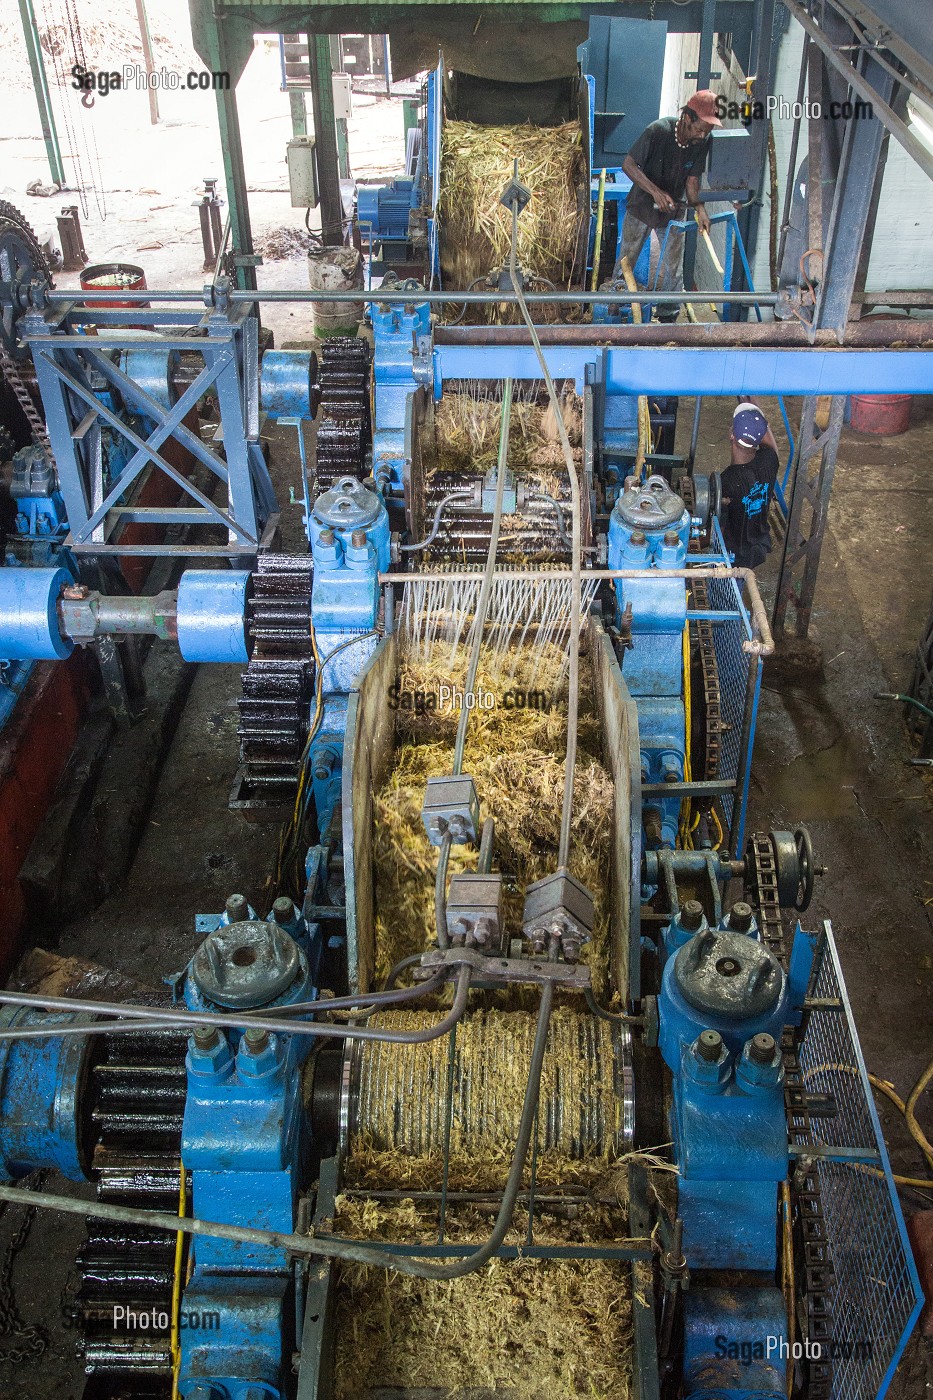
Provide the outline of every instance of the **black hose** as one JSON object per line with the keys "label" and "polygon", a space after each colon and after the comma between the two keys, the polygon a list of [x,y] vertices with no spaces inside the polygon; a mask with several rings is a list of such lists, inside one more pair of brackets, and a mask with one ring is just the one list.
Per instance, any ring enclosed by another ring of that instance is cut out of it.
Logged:
{"label": "black hose", "polygon": [[[419,952],[407,956],[398,961],[390,970],[383,984],[382,993],[386,993],[393,988],[398,977],[406,968],[419,964],[422,960],[423,954]],[[434,981],[432,977],[431,981],[432,985]]]}
{"label": "black hose", "polygon": [[449,829],[443,836],[440,845],[435,883],[435,920],[438,944],[442,950],[449,949],[449,944],[446,923],[446,883],[450,849],[452,840]]}
{"label": "black hose", "polygon": [[473,497],[474,493],[473,489],[460,489],[446,495],[438,504],[435,511],[431,530],[425,539],[411,544],[399,545],[399,551],[406,552],[417,551],[427,548],[434,540],[439,532],[441,519],[445,507],[454,500]]}
{"label": "black hose", "polygon": [[465,1258],[444,1265],[436,1265],[424,1261],[416,1264],[411,1257],[386,1254],[381,1261],[381,1265],[423,1278],[437,1280],[451,1280],[463,1277],[480,1269],[497,1251],[504,1241],[512,1222],[536,1120],[544,1058],[546,1051],[554,991],[553,982],[543,985],[537,1020],[535,1036],[519,1127],[509,1174],[493,1230],[484,1244]]}

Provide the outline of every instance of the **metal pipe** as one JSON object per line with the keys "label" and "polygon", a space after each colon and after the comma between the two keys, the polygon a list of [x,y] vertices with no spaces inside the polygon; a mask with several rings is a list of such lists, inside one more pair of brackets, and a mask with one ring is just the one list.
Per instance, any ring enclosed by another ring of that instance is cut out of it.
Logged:
{"label": "metal pipe", "polygon": [[494,847],[495,829],[495,822],[493,817],[488,817],[483,823],[477,867],[478,873],[486,874],[491,873]]}
{"label": "metal pipe", "polygon": [[[496,290],[491,292],[420,290],[410,291],[375,290],[361,297],[359,290],[320,289],[308,290],[297,288],[229,292],[225,300],[230,304],[305,302],[351,303],[365,300],[387,305],[411,305],[418,303],[466,305],[492,303],[519,304],[514,292]],[[529,292],[524,294],[527,304],[577,303],[606,305],[655,304],[667,302],[728,303],[743,305],[772,305],[779,299],[776,293],[729,292],[721,288],[707,291],[657,292],[576,291]],[[83,304],[92,299],[95,307],[103,308],[110,304],[125,306],[128,302],[173,303],[192,302],[213,307],[215,288],[209,285],[199,290],[92,290],[48,291],[43,299],[50,305]]]}
{"label": "metal pipe", "polygon": [[[45,998],[6,991],[0,992],[0,1004],[22,1005],[50,1009],[126,1016],[139,1030],[144,1021],[146,1030],[171,1025],[183,1029],[207,1025],[225,1029],[241,1029],[246,1025],[278,1034],[315,1036],[322,1038],[383,1041],[400,1044],[427,1043],[448,1033],[462,1017],[466,1009],[472,970],[467,964],[459,969],[453,1005],[444,1018],[431,1027],[415,1031],[393,1030],[375,1030],[369,1027],[318,1022],[313,1023],[255,1016],[247,1012],[234,1016],[220,1014],[164,1011],[159,1008],[132,1008],[117,1004],[85,1002],[68,998]],[[47,1038],[77,1034],[99,1034],[120,1028],[100,1022],[85,1024],[56,1024],[43,1027],[16,1028],[0,1031],[0,1041]],[[371,1004],[374,997],[359,997],[352,1004]]]}
{"label": "metal pipe", "polygon": [[[733,566],[726,568],[707,567],[687,569],[651,569],[651,576],[672,579],[735,579],[744,582],[748,591],[749,610],[753,626],[754,639],[743,642],[743,650],[765,658],[773,654],[774,643],[768,619],[753,570],[748,568]],[[380,583],[445,582],[477,581],[480,576],[474,571],[454,571],[449,573],[421,573],[388,572],[379,575]],[[570,570],[549,570],[517,569],[497,571],[496,578],[507,581],[527,580],[568,581],[572,579]],[[585,570],[585,579],[612,580],[621,579],[642,580],[646,578],[646,570],[596,568]]]}
{"label": "metal pipe", "polygon": [[443,512],[448,505],[455,500],[475,497],[475,491],[470,488],[456,490],[443,497],[435,509],[431,530],[425,538],[416,542],[399,546],[400,551],[405,552],[419,551],[429,546],[439,533]]}
{"label": "metal pipe", "polygon": [[[826,329],[813,330],[797,321],[753,322],[699,322],[694,324],[598,325],[583,324],[547,325],[537,328],[542,345],[628,346],[651,345],[679,347],[738,348],[771,348],[794,347],[808,348],[888,348],[892,346],[933,346],[933,319],[892,318],[882,320],[865,320],[848,324],[842,343],[834,331]],[[435,327],[433,338],[435,345],[506,346],[531,346],[532,342],[524,327],[512,326]]]}
{"label": "metal pipe", "polygon": [[[794,119],[787,165],[787,173],[784,203],[781,222],[779,247],[777,255],[777,269],[779,277],[784,256],[794,189],[796,182],[796,169],[801,121],[799,116]],[[802,111],[808,68],[808,55],[810,36],[805,33],[803,41],[795,110]]]}

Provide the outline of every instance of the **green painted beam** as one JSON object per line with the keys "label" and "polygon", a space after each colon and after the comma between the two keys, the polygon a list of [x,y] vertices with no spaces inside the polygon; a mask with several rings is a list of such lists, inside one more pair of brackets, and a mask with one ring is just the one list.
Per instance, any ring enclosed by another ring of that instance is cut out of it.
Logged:
{"label": "green painted beam", "polygon": [[322,240],[325,247],[343,243],[343,209],[340,188],[338,141],[333,98],[333,73],[329,35],[316,34],[309,37],[309,49],[311,61],[311,84],[315,142],[322,228]]}
{"label": "green painted beam", "polygon": [[293,136],[304,136],[308,134],[307,123],[307,115],[304,90],[290,89],[289,94],[289,100],[292,130]]}
{"label": "green painted beam", "polygon": [[67,184],[59,145],[42,52],[32,4],[32,0],[18,0],[24,35],[44,140],[48,157],[52,181],[63,187]]}

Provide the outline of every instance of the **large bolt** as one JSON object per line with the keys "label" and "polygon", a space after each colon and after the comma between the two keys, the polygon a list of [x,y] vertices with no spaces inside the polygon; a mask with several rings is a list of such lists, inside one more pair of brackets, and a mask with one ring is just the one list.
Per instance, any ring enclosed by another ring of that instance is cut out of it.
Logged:
{"label": "large bolt", "polygon": [[256,1027],[248,1027],[245,1032],[244,1038],[246,1046],[249,1052],[255,1055],[260,1053],[268,1047],[269,1041],[269,1033],[264,1029]]}
{"label": "large bolt", "polygon": [[703,907],[699,900],[689,899],[681,906],[679,920],[681,927],[687,932],[697,932],[702,925],[704,914]]}
{"label": "large bolt", "polygon": [[206,1052],[212,1050],[217,1044],[219,1040],[219,1033],[216,1027],[211,1025],[196,1026],[193,1035],[194,1045],[200,1051]]}
{"label": "large bolt", "polygon": [[228,898],[225,905],[225,911],[229,922],[234,923],[249,920],[249,909],[248,902],[244,895],[235,893]]}
{"label": "large bolt", "polygon": [[718,1032],[712,1029],[707,1029],[700,1033],[696,1043],[697,1055],[703,1060],[714,1064],[720,1059],[722,1052],[722,1037]]}
{"label": "large bolt", "polygon": [[738,901],[733,906],[729,916],[729,922],[730,928],[738,932],[747,933],[751,928],[753,917],[752,907],[744,901]]}
{"label": "large bolt", "polygon": [[324,545],[333,545],[335,541],[335,534],[333,528],[326,527],[320,531],[319,542]]}
{"label": "large bolt", "polygon": [[367,538],[366,531],[362,529],[354,529],[351,535],[351,543],[354,548],[364,548],[367,543]]}
{"label": "large bolt", "polygon": [[663,541],[666,546],[675,546],[679,544],[679,536],[676,531],[667,531],[663,537]]}
{"label": "large bolt", "polygon": [[289,896],[282,896],[276,899],[272,907],[272,912],[275,922],[280,925],[287,925],[293,921],[295,916],[295,905]]}
{"label": "large bolt", "polygon": [[749,1048],[749,1058],[756,1063],[763,1065],[770,1065],[773,1061],[776,1049],[776,1043],[774,1037],[767,1033],[758,1033],[748,1042]]}
{"label": "large bolt", "polygon": [[652,807],[645,810],[643,819],[646,838],[650,841],[660,841],[663,835],[662,816],[660,809]]}
{"label": "large bolt", "polygon": [[646,537],[644,532],[639,530],[631,532],[630,541],[633,545],[642,546],[646,543]]}

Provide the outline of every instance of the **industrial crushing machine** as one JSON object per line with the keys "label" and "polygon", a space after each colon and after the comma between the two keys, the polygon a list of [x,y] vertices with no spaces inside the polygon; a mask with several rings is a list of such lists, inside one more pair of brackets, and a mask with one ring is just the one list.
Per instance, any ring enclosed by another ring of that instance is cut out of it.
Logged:
{"label": "industrial crushing machine", "polygon": [[[257,310],[264,297],[217,281],[203,294],[145,291],[130,310],[30,282],[2,287],[21,353],[34,361],[77,561],[119,553],[128,482],[147,463],[171,476],[189,501],[149,512],[144,522],[185,528],[185,541],[147,548],[207,561],[155,596],[112,597],[56,567],[0,569],[0,656],[55,660],[96,638],[144,633],[177,643],[186,660],[244,667],[236,802],[252,816],[285,816],[276,872],[262,908],[233,892],[222,911],[198,912],[191,959],[148,1006],[0,992],[0,1157],[8,1181],[45,1166],[97,1186],[93,1201],[32,1190],[31,1203],[89,1216],[74,1312],[90,1397],[276,1400],[358,1396],[531,1394],[723,1400],[881,1396],[919,1310],[918,1286],[830,926],[803,926],[817,868],[806,829],[747,832],[750,769],[762,666],[773,646],[754,576],[729,564],[707,481],[651,453],[641,397],[878,387],[878,356],[861,352],[626,349],[606,344],[604,325],[532,325],[542,293],[523,289],[514,236],[524,197],[519,173],[502,193],[513,227],[509,261],[493,289],[459,293],[389,277],[366,297],[373,337],[326,341],[321,357],[261,349]],[[276,505],[258,439],[265,413],[317,424],[315,462],[300,476],[308,552],[275,550]],[[525,323],[505,345],[484,325],[445,328],[431,313],[476,299],[510,307]],[[208,389],[217,397],[223,452],[186,429],[184,417]],[[184,442],[224,499],[171,468],[161,450],[172,436]],[[130,444],[122,473],[106,476],[93,438],[104,423]],[[896,354],[902,388],[926,373],[922,352]]]}

